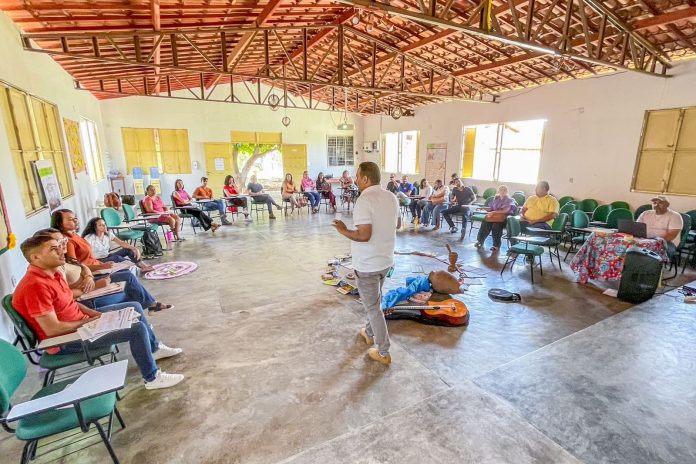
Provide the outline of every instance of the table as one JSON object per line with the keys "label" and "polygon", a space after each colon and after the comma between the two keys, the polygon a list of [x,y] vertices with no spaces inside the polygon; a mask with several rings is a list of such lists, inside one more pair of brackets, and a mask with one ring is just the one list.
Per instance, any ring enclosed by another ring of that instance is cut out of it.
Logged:
{"label": "table", "polygon": [[620,280],[626,253],[628,249],[634,246],[652,251],[658,254],[664,261],[668,260],[663,240],[630,238],[622,233],[605,233],[593,232],[579,250],[571,262],[570,267],[575,273],[578,282],[584,284],[590,279],[613,281]]}

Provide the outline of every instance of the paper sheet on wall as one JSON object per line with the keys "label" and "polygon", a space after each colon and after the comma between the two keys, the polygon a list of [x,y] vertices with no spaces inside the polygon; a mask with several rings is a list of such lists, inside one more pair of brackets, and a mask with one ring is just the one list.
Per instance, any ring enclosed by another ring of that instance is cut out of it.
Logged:
{"label": "paper sheet on wall", "polygon": [[215,168],[215,170],[220,172],[225,171],[225,162],[224,158],[215,158],[214,162]]}
{"label": "paper sheet on wall", "polygon": [[441,143],[443,144],[427,144],[426,149],[425,177],[432,185],[436,179],[440,179],[447,185],[446,170],[447,144]]}

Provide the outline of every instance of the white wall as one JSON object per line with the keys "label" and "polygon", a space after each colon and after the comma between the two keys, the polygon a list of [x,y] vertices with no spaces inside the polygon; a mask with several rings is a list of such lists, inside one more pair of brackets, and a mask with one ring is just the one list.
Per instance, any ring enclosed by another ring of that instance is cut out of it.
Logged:
{"label": "white wall", "polygon": [[113,168],[126,171],[121,127],[188,129],[191,163],[198,162],[198,167],[189,175],[163,175],[162,180],[162,189],[165,195],[173,190],[174,179],[181,177],[190,191],[198,184],[200,177],[206,174],[204,142],[230,142],[231,130],[248,131],[282,132],[284,144],[307,144],[308,170],[313,177],[320,171],[341,175],[343,168],[327,168],[326,135],[354,135],[355,148],[359,151],[362,146],[362,117],[349,114],[348,121],[355,124],[355,131],[338,131],[336,125],[342,122],[342,113],[334,112],[287,109],[287,115],[292,119],[288,128],[282,125],[281,120],[285,114],[282,108],[274,112],[262,106],[146,97],[129,97],[102,101],[101,105],[105,126],[106,145],[110,148]]}
{"label": "white wall", "polygon": [[[461,173],[462,127],[466,125],[545,118],[547,123],[539,177],[549,181],[553,192],[560,195],[571,195],[577,198],[594,198],[602,202],[626,200],[634,207],[647,202],[652,195],[630,192],[631,181],[645,110],[696,105],[696,60],[678,63],[671,73],[674,77],[666,78],[653,77],[631,72],[588,79],[564,82],[502,95],[500,104],[482,104],[455,102],[428,106],[416,110],[416,117],[394,120],[389,117],[370,116],[365,119],[364,136],[366,141],[380,139],[380,118],[383,132],[420,129],[421,175],[424,171],[425,145],[431,143],[448,143],[447,176],[454,172]],[[682,211],[696,209],[696,198],[673,196],[671,198],[673,208]],[[527,185],[508,184],[512,190],[522,189],[530,194],[534,187]],[[494,184],[489,182],[471,180],[466,182],[483,188]],[[372,154],[369,159],[379,160],[379,154]]]}
{"label": "white wall", "polygon": [[[6,15],[0,14],[0,79],[57,105],[61,118],[66,117],[76,121],[81,116],[87,117],[101,126],[101,115],[98,101],[88,92],[74,90],[72,78],[54,61],[48,55],[24,52],[21,46],[18,29]],[[11,158],[4,122],[0,123],[0,178],[13,231],[20,242],[41,228],[49,227],[49,216],[45,210],[29,217],[25,217],[18,184]],[[0,297],[14,290],[13,280],[18,281],[24,274],[27,264],[17,247],[0,256]],[[65,207],[76,210],[81,217],[94,213],[89,209],[95,205],[96,191],[86,173],[80,173],[74,181],[74,191],[79,193],[65,201]],[[11,324],[0,310],[0,337],[9,339]],[[4,117],[0,110],[0,118]]]}

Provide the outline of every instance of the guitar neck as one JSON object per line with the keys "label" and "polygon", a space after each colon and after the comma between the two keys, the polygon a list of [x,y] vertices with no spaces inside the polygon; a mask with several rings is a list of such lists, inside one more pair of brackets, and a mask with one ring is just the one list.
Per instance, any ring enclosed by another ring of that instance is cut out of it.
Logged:
{"label": "guitar neck", "polygon": [[455,305],[418,305],[398,306],[386,309],[385,311],[390,311],[403,309],[426,310],[426,309],[433,310],[449,309],[454,310],[456,309]]}

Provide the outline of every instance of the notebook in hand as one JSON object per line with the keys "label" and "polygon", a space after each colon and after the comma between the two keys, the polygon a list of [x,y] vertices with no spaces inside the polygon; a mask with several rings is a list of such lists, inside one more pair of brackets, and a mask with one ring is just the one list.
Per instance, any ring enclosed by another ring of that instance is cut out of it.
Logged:
{"label": "notebook in hand", "polygon": [[637,238],[647,238],[647,226],[645,223],[637,222],[627,219],[618,219],[618,232],[630,235]]}

